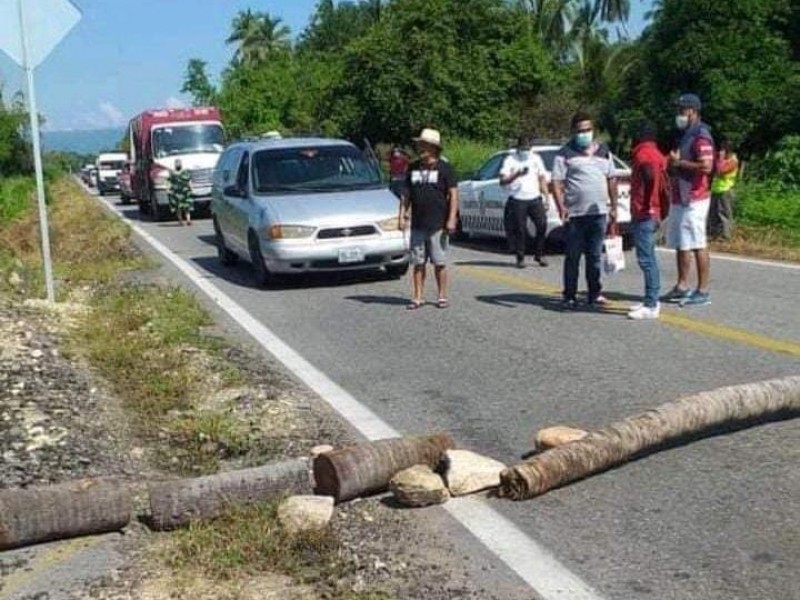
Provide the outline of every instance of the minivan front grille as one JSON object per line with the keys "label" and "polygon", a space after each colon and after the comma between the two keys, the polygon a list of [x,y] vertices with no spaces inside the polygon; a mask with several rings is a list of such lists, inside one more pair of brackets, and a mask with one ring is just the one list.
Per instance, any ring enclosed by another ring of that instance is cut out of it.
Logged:
{"label": "minivan front grille", "polygon": [[320,230],[318,234],[318,239],[333,239],[359,237],[374,235],[377,231],[376,227],[371,225],[366,225],[364,226],[360,226],[336,228],[324,229]]}

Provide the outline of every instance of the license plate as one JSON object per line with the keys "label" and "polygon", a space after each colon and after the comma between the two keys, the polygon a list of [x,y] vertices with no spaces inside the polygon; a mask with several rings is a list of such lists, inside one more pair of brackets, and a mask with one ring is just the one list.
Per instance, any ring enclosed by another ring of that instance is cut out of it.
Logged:
{"label": "license plate", "polygon": [[348,248],[344,249],[339,249],[339,264],[350,264],[355,263],[364,262],[365,258],[362,248]]}

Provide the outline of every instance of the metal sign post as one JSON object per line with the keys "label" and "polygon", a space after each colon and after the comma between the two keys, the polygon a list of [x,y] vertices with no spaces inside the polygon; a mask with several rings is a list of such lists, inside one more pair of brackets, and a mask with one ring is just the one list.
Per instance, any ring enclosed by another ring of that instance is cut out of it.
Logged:
{"label": "metal sign post", "polygon": [[48,302],[55,303],[55,291],[52,264],[40,142],[39,120],[35,93],[34,70],[81,18],[81,12],[68,0],[0,0],[0,47],[24,69],[27,78],[28,102],[36,181],[43,261]]}
{"label": "metal sign post", "polygon": [[49,227],[45,195],[43,172],[40,143],[39,120],[36,100],[34,80],[34,69],[29,60],[29,45],[26,33],[25,12],[23,8],[23,0],[19,0],[19,21],[22,49],[22,65],[27,77],[29,112],[35,169],[42,250],[47,298],[49,303],[55,303],[55,291],[49,234]]}

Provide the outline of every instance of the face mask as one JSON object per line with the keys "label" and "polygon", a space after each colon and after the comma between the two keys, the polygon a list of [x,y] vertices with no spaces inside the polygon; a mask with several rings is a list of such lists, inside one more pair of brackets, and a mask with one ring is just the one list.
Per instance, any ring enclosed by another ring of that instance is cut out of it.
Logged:
{"label": "face mask", "polygon": [[675,119],[675,124],[678,129],[683,130],[687,128],[689,124],[689,117],[685,115],[677,115]]}
{"label": "face mask", "polygon": [[582,148],[586,148],[592,143],[593,139],[593,131],[577,133],[574,138],[577,146]]}
{"label": "face mask", "polygon": [[528,150],[519,150],[518,152],[519,158],[523,161],[527,161],[530,155],[530,151]]}

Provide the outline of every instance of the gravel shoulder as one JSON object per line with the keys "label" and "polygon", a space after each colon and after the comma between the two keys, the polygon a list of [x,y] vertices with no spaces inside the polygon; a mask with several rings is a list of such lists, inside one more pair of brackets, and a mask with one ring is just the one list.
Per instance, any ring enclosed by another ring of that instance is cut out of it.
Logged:
{"label": "gravel shoulder", "polygon": [[[398,509],[384,496],[338,506],[331,526],[337,541],[335,576],[307,583],[278,573],[260,572],[230,581],[213,580],[194,570],[174,570],[167,564],[173,537],[154,533],[135,521],[122,533],[52,543],[0,553],[0,597],[9,600],[71,600],[81,598],[121,599],[216,598],[379,599],[383,598],[478,599],[532,598],[528,589],[498,567],[494,558],[478,546],[463,547],[464,532],[438,508],[413,511]],[[112,388],[85,360],[70,353],[69,332],[89,308],[80,301],[66,302],[51,310],[39,301],[18,302],[4,296],[0,302],[0,335],[4,342],[0,351],[0,488],[36,486],[89,477],[114,477],[138,483],[177,476],[158,445],[169,440],[140,438],[123,403]],[[219,461],[223,471],[258,464],[269,458],[306,456],[317,443],[337,445],[358,439],[351,430],[316,397],[284,373],[269,357],[231,337],[228,328],[215,324],[206,328],[206,334],[224,336],[225,346],[219,355],[240,373],[237,384],[209,394],[202,408],[226,410],[264,439],[257,452],[245,453]],[[137,282],[164,283],[165,273],[155,270],[134,274]]]}

